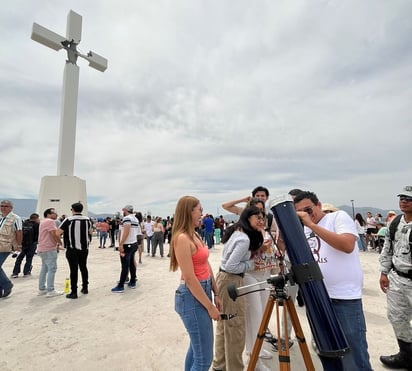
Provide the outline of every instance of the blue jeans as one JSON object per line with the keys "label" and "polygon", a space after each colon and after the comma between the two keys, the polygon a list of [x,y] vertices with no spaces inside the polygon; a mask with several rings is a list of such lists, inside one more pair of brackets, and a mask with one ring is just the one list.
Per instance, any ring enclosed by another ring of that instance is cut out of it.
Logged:
{"label": "blue jeans", "polygon": [[[42,252],[37,252],[41,259],[42,264],[39,276],[39,290],[47,290],[49,292],[54,290],[54,284],[55,274],[57,270],[57,250]],[[47,283],[45,282],[47,278]]]}
{"label": "blue jeans", "polygon": [[2,268],[2,266],[6,260],[10,253],[8,252],[0,252],[0,296],[1,296],[4,289],[9,289],[12,285],[11,281],[10,281]]}
{"label": "blue jeans", "polygon": [[325,371],[337,371],[342,370],[347,371],[351,371],[355,370],[360,371],[373,371],[369,360],[368,347],[366,337],[366,324],[363,312],[362,303],[362,299],[346,300],[331,299],[333,307],[344,334],[349,344],[350,350],[343,358],[336,358],[320,357],[323,367]]}
{"label": "blue jeans", "polygon": [[214,235],[213,231],[211,232],[205,232],[205,237],[206,243],[208,247],[208,249],[211,249],[213,247],[214,243]]}
{"label": "blue jeans", "polygon": [[[184,371],[208,371],[211,365],[213,357],[213,330],[212,321],[205,307],[199,302],[195,298],[185,284],[181,284],[175,292],[175,310],[181,318],[190,338],[190,343],[188,351],[186,355]],[[210,300],[211,298],[211,280],[199,281]]]}
{"label": "blue jeans", "polygon": [[100,231],[100,247],[101,247],[105,246],[108,234],[108,233],[104,231]]}
{"label": "blue jeans", "polygon": [[364,251],[368,250],[367,249],[367,247],[365,241],[365,236],[366,235],[362,234],[357,235],[359,236],[358,243],[359,250]]}

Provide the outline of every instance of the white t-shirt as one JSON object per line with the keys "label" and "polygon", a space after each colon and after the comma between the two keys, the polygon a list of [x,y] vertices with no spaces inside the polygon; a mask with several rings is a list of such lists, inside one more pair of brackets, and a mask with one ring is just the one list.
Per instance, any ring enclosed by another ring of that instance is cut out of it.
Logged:
{"label": "white t-shirt", "polygon": [[136,243],[137,241],[137,230],[139,223],[137,219],[133,214],[129,214],[129,215],[123,217],[122,235],[124,232],[124,226],[127,224],[131,225],[130,226],[130,230],[128,235],[125,241],[124,240],[124,244],[129,244]]}
{"label": "white t-shirt", "polygon": [[[314,235],[310,229],[305,226],[305,234],[312,251],[313,256],[318,263],[323,275],[326,288],[330,297],[336,299],[359,299],[362,297],[363,275],[359,258],[359,251],[356,240],[353,251],[349,254],[336,249],[317,237],[313,237]],[[354,222],[346,212],[340,210],[336,212],[327,214],[318,222],[319,226],[339,234],[349,233],[358,238],[358,234]]]}
{"label": "white t-shirt", "polygon": [[150,222],[144,222],[144,230],[147,236],[150,237],[152,236],[154,232],[153,231],[152,227],[154,224],[154,222],[152,221]]}

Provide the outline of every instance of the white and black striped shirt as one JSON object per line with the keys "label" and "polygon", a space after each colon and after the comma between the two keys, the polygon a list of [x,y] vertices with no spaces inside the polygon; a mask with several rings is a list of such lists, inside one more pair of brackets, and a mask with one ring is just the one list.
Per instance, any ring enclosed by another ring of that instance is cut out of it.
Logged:
{"label": "white and black striped shirt", "polygon": [[64,220],[59,227],[60,229],[64,231],[63,237],[64,241],[64,248],[71,248],[79,250],[87,250],[89,245],[89,231],[92,226],[91,221],[89,217],[78,214],[69,217]]}

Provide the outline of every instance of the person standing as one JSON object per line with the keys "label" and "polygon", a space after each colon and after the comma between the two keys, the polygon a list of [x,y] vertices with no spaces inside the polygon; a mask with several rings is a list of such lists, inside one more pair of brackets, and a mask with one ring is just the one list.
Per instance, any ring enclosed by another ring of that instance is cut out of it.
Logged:
{"label": "person standing", "polygon": [[354,222],[346,212],[340,210],[332,213],[323,213],[322,205],[315,193],[305,191],[298,194],[294,199],[294,203],[297,214],[304,225],[304,231],[313,254],[323,274],[324,282],[337,317],[350,348],[350,352],[339,358],[319,356],[325,371],[333,371],[344,370],[371,371],[366,336],[366,324],[362,306],[362,297],[363,275],[360,263],[357,242],[358,235]]}
{"label": "person standing", "polygon": [[358,240],[359,248],[362,251],[367,251],[367,247],[365,241],[365,231],[366,223],[361,214],[357,213],[355,216],[355,226],[356,226],[359,238]]}
{"label": "person standing", "polygon": [[142,264],[142,260],[143,244],[144,237],[142,229],[143,225],[143,217],[141,212],[136,212],[135,215],[138,221],[137,234],[137,244],[138,250],[139,264]]}
{"label": "person standing", "polygon": [[23,235],[22,240],[22,249],[21,253],[17,256],[15,264],[13,270],[12,274],[12,278],[17,278],[21,270],[21,265],[24,258],[26,258],[26,261],[23,270],[24,277],[27,277],[31,275],[33,257],[34,257],[38,241],[40,219],[38,213],[32,213],[29,219],[24,221],[22,227],[22,231]]}
{"label": "person standing", "polygon": [[137,241],[138,227],[139,223],[138,220],[133,213],[133,205],[126,205],[123,209],[122,231],[120,235],[119,246],[119,252],[121,264],[121,271],[120,278],[117,285],[111,291],[114,293],[124,293],[124,286],[127,276],[130,270],[130,280],[127,287],[134,289],[136,288],[136,275],[135,254],[137,250]]}
{"label": "person standing", "polygon": [[13,286],[12,282],[9,280],[2,267],[8,256],[15,249],[21,252],[22,234],[22,222],[20,217],[16,214],[12,212],[13,208],[12,202],[8,200],[2,200],[0,203],[1,212],[0,225],[0,297],[6,297],[11,294]]}
{"label": "person standing", "polygon": [[157,246],[159,246],[160,254],[163,259],[164,255],[164,250],[163,246],[164,238],[164,227],[162,223],[162,218],[160,217],[156,217],[154,225],[153,223],[152,250],[152,257],[155,257],[157,248]]}
{"label": "person standing", "polygon": [[212,215],[206,214],[204,218],[203,219],[204,232],[205,240],[209,249],[213,248],[214,244],[214,220]]}
{"label": "person standing", "polygon": [[143,225],[144,225],[144,231],[147,247],[147,256],[150,256],[151,252],[151,244],[153,233],[153,226],[154,222],[152,220],[150,215],[149,214],[146,218],[146,220]]}
{"label": "person standing", "polygon": [[[190,338],[190,344],[186,356],[184,370],[208,371],[212,362],[213,354],[213,329],[212,320],[218,321],[220,317],[220,302],[212,269],[208,261],[209,253],[208,249],[195,229],[201,219],[202,209],[200,202],[197,198],[190,196],[183,196],[177,203],[174,217],[172,237],[170,244],[170,270],[174,272],[180,268],[181,272],[180,284],[175,293],[175,309],[181,318]],[[214,305],[212,299],[212,290],[214,294]]]}
{"label": "person standing", "polygon": [[366,230],[365,239],[366,247],[368,248],[370,242],[372,249],[376,248],[375,247],[375,241],[373,236],[376,232],[377,231],[376,226],[376,222],[371,212],[367,212],[366,225]]}
{"label": "person standing", "polygon": [[109,220],[108,222],[107,218],[102,221],[98,223],[97,228],[98,228],[100,233],[99,244],[99,248],[106,248],[106,246],[105,246],[108,236],[110,229]]}
{"label": "person standing", "polygon": [[83,206],[79,201],[71,205],[72,216],[68,217],[62,222],[57,231],[56,234],[59,238],[63,233],[64,246],[66,250],[66,258],[68,262],[70,270],[70,278],[71,292],[65,296],[69,299],[78,299],[77,285],[78,283],[78,270],[80,269],[82,280],[82,285],[81,294],[88,294],[88,274],[87,261],[89,250],[89,245],[90,241],[89,237],[93,232],[92,223],[89,217],[82,215]]}
{"label": "person standing", "polygon": [[254,269],[254,262],[251,258],[252,253],[260,248],[263,242],[263,236],[261,232],[261,225],[265,218],[265,213],[256,206],[249,206],[244,209],[239,218],[239,221],[225,231],[222,241],[224,245],[222,255],[220,267],[216,277],[216,283],[221,301],[223,313],[230,314],[237,314],[237,316],[229,321],[220,321],[217,323],[215,340],[215,354],[213,362],[213,370],[220,370],[235,371],[244,369],[242,354],[245,346],[245,298],[241,297],[233,301],[230,297],[227,289],[230,284],[234,284],[237,287],[242,286],[245,273]]}
{"label": "person standing", "polygon": [[47,298],[63,295],[62,291],[56,291],[54,286],[55,274],[57,270],[57,264],[58,252],[61,247],[61,240],[56,234],[57,227],[56,224],[57,214],[54,208],[48,208],[43,212],[44,219],[40,221],[38,243],[37,248],[37,252],[41,259],[42,264],[39,276],[39,295],[46,295]]}
{"label": "person standing", "polygon": [[387,316],[393,328],[399,347],[399,351],[397,354],[388,356],[380,356],[380,361],[385,365],[390,368],[396,369],[403,368],[410,370],[412,363],[412,327],[411,325],[412,315],[412,217],[412,186],[405,186],[399,195],[399,208],[403,214],[399,215],[394,219],[390,223],[386,234],[383,248],[379,259],[381,273],[379,282],[381,290],[387,295]]}

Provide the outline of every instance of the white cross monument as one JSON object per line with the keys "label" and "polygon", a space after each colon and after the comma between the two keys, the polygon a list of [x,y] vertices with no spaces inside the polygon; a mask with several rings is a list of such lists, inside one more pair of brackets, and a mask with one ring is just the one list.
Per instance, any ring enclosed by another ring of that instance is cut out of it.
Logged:
{"label": "white cross monument", "polygon": [[73,176],[75,148],[76,126],[77,109],[79,78],[79,67],[75,64],[79,56],[89,61],[89,66],[103,72],[107,69],[107,60],[91,51],[87,55],[83,55],[76,49],[81,40],[82,17],[70,9],[67,19],[66,37],[61,36],[33,22],[31,39],[57,51],[63,48],[67,51],[67,58],[64,70],[59,142],[57,176],[44,176],[41,181],[40,192],[36,210],[41,216],[45,209],[53,207],[61,214],[71,215],[70,211],[72,203],[81,201],[84,206],[83,214],[88,215],[87,203],[86,182],[78,177]]}

